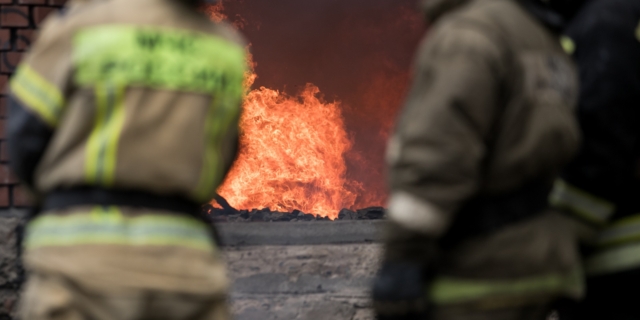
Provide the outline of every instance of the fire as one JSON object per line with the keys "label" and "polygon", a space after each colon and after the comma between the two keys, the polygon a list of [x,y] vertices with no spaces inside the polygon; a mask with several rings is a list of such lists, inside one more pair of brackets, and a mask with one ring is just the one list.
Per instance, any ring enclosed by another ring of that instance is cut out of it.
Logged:
{"label": "fire", "polygon": [[224,197],[236,208],[267,208],[280,211],[291,211],[296,209],[336,219],[339,209],[353,206],[357,197],[356,192],[360,185],[346,179],[345,153],[351,148],[351,142],[347,136],[338,102],[327,103],[319,97],[320,89],[309,83],[297,96],[289,96],[278,91],[262,87],[249,93],[245,102],[243,115],[240,124],[242,131],[240,142],[241,146],[238,159],[219,192]]}
{"label": "fire", "polygon": [[[343,101],[326,101],[318,86],[308,83],[294,95],[262,86],[248,93],[240,123],[241,130],[239,157],[218,192],[236,209],[267,208],[278,211],[298,210],[335,219],[342,208],[354,209],[383,204],[386,196],[382,160],[385,142],[390,132],[394,117],[407,85],[408,71],[386,62],[387,56],[367,53],[364,62],[355,66],[375,66],[365,73],[361,70],[351,74],[366,74],[351,91],[339,95]],[[345,32],[338,31],[335,39],[348,42],[352,39],[373,39],[367,45],[379,45],[377,37],[384,33],[387,39],[396,39],[407,23],[414,29],[420,17],[401,14],[401,23],[392,18],[378,29],[369,29],[370,24],[363,25],[362,29],[352,29],[350,22]],[[243,29],[249,24],[237,13],[229,20],[222,2],[203,8],[213,21],[230,20],[236,29]],[[271,63],[268,76],[272,79],[292,70],[286,65],[276,70]],[[248,90],[258,76],[254,71],[246,75],[245,84]],[[321,85],[332,87],[335,96],[335,85],[349,78],[337,77],[330,82]],[[252,20],[252,26],[260,30],[260,23]],[[249,62],[255,71],[256,64],[250,56]],[[262,3],[257,1],[251,7]],[[410,34],[420,34],[419,30]]]}

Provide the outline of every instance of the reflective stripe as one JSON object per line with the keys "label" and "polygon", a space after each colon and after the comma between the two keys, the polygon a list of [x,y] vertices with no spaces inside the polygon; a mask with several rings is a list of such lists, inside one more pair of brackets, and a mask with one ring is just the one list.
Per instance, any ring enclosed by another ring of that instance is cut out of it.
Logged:
{"label": "reflective stripe", "polygon": [[220,37],[192,31],[155,27],[146,27],[123,25],[109,25],[83,29],[74,36],[74,62],[76,69],[74,80],[78,85],[91,86],[97,83],[109,81],[130,86],[141,86],[154,88],[205,93],[223,93],[239,100],[244,92],[243,85],[244,73],[247,69],[244,48]]}
{"label": "reflective stripe", "polygon": [[404,191],[396,191],[391,194],[388,204],[388,213],[389,219],[410,230],[434,236],[440,236],[446,231],[452,217],[433,204]]}
{"label": "reflective stripe", "polygon": [[567,54],[571,55],[575,52],[576,48],[574,41],[569,37],[567,36],[561,36],[560,38],[560,42],[563,49]]}
{"label": "reflective stripe", "polygon": [[37,218],[28,225],[25,244],[28,249],[41,247],[82,245],[91,244],[142,246],[181,246],[200,250],[213,251],[213,245],[209,235],[208,227],[202,223],[189,217],[162,215],[145,215],[129,217],[122,214],[117,207],[95,207],[90,213],[84,212],[62,216],[56,215],[44,215]]}
{"label": "reflective stripe", "polygon": [[580,217],[592,223],[601,225],[607,222],[615,210],[615,205],[601,198],[596,197],[569,184],[563,180],[559,179],[555,181],[554,187],[549,197],[549,201],[552,206],[568,210]]}
{"label": "reflective stripe", "polygon": [[11,90],[24,104],[35,112],[48,124],[53,127],[57,125],[63,108],[64,102],[63,95],[57,87],[45,79],[34,70],[26,64],[21,64],[11,82]]}
{"label": "reflective stripe", "polygon": [[584,284],[581,270],[577,269],[572,272],[565,275],[555,274],[550,274],[513,280],[506,280],[502,281],[494,280],[472,280],[448,278],[444,277],[436,279],[429,291],[430,297],[433,302],[439,304],[449,304],[470,302],[497,297],[520,299],[524,296],[530,296],[544,294],[564,294],[574,297],[580,297],[584,290]]}
{"label": "reflective stripe", "polygon": [[640,265],[640,243],[633,243],[625,246],[608,248],[601,252],[595,254],[586,260],[585,267],[588,275],[597,275],[618,272],[639,267]]}
{"label": "reflective stripe", "polygon": [[215,190],[220,184],[224,176],[223,168],[224,166],[221,147],[223,145],[222,140],[226,138],[225,134],[231,125],[236,125],[238,121],[232,121],[239,115],[238,101],[227,101],[220,95],[214,95],[205,124],[206,134],[203,165],[200,177],[195,193],[197,198],[203,201],[208,201],[214,194]]}
{"label": "reflective stripe", "polygon": [[112,84],[106,84],[104,85],[98,85],[95,92],[96,100],[96,118],[93,130],[88,140],[86,150],[85,176],[88,183],[95,185],[111,186],[114,181],[117,152],[117,148],[125,118],[124,99],[124,88],[121,86],[116,86]]}
{"label": "reflective stripe", "polygon": [[617,221],[613,223],[601,232],[598,236],[597,245],[601,247],[605,247],[619,245],[640,240],[640,215],[634,215]]}

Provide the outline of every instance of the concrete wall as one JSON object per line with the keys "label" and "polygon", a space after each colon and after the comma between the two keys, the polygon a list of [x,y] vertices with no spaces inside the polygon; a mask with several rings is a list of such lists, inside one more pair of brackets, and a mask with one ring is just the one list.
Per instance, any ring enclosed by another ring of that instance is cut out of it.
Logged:
{"label": "concrete wall", "polygon": [[[221,224],[220,228],[230,276],[233,281],[231,296],[231,305],[237,320],[307,319],[356,320],[373,319],[368,290],[379,263],[381,247],[376,243],[378,231],[383,221],[352,221],[348,222],[306,222]],[[17,240],[22,228],[25,212],[18,210],[0,210],[0,320],[14,319],[19,290],[23,277],[19,261]]]}
{"label": "concrete wall", "polygon": [[18,290],[22,281],[22,271],[18,259],[18,246],[17,242],[18,236],[22,229],[24,212],[16,210],[1,210],[0,213],[0,320],[4,320],[11,319],[14,314],[16,304],[18,296]]}
{"label": "concrete wall", "polygon": [[376,244],[344,244],[340,245],[265,246],[250,246],[225,249],[229,265],[229,273],[234,282],[231,298],[233,310],[237,320],[308,319],[347,320],[358,320],[373,319],[369,294],[370,283],[378,265],[380,246]]}

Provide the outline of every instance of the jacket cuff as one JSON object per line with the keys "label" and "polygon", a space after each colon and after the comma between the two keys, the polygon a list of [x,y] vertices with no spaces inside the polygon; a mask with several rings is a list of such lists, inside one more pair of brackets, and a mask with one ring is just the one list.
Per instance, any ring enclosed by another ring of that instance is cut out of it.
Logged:
{"label": "jacket cuff", "polygon": [[450,223],[450,215],[442,209],[431,203],[404,191],[399,191],[391,194],[388,204],[388,215],[389,219],[407,229],[435,237],[438,237],[445,233]]}

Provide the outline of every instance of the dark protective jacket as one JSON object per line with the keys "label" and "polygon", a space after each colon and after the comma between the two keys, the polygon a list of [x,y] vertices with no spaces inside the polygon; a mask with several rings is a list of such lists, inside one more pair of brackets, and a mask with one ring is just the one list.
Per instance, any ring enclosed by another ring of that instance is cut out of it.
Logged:
{"label": "dark protective jacket", "polygon": [[586,262],[590,273],[607,273],[640,266],[640,224],[637,219],[640,212],[640,8],[640,2],[633,0],[596,0],[590,2],[566,30],[566,35],[573,40],[575,51],[573,55],[579,67],[581,88],[578,111],[579,122],[584,136],[584,142],[577,156],[565,170],[552,195],[553,204],[566,209],[592,224],[605,228],[596,241],[597,253]]}

